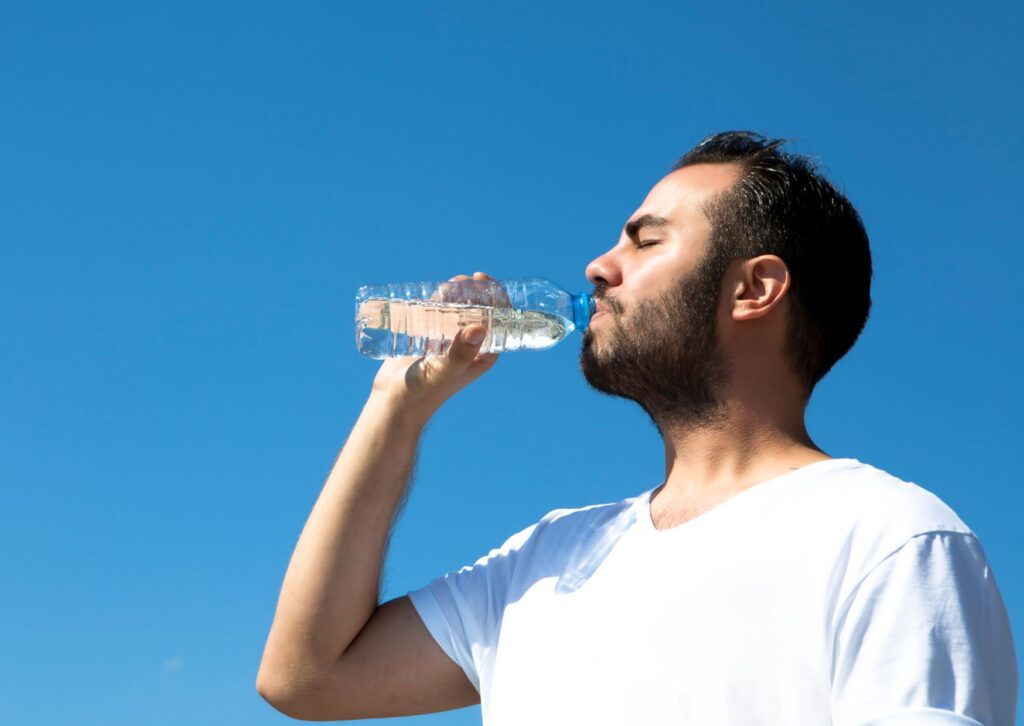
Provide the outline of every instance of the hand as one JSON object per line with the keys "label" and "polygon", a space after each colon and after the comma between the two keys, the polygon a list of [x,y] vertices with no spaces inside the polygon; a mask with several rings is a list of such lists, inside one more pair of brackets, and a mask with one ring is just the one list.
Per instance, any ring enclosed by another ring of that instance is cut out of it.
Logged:
{"label": "hand", "polygon": [[[387,359],[381,366],[373,382],[373,391],[391,397],[396,403],[422,416],[425,421],[449,398],[491,368],[498,358],[498,354],[479,354],[480,347],[487,333],[485,325],[473,324],[459,330],[445,353],[437,356],[415,358],[409,357]],[[472,276],[458,275],[448,280],[453,282],[464,280],[494,280],[488,274],[477,272]]]}

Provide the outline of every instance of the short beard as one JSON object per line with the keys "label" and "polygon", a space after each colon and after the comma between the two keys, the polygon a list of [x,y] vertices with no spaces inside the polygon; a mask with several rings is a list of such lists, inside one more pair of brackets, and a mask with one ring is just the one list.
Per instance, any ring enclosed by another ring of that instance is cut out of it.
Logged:
{"label": "short beard", "polygon": [[[725,401],[721,397],[730,378],[731,368],[720,347],[716,318],[722,267],[720,260],[705,259],[679,284],[656,300],[639,303],[631,308],[626,322],[616,301],[608,301],[612,325],[606,325],[599,346],[591,329],[584,332],[580,361],[581,369],[589,385],[600,392],[634,401],[640,405],[662,433],[711,426],[724,420],[726,413]],[[601,300],[606,288],[599,285],[594,295]]]}

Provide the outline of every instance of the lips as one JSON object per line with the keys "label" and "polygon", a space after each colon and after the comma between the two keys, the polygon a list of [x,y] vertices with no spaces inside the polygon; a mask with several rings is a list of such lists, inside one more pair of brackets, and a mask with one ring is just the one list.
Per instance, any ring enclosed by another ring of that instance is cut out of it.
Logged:
{"label": "lips", "polygon": [[604,301],[595,301],[595,311],[590,320],[592,322],[607,315],[611,315],[611,311]]}

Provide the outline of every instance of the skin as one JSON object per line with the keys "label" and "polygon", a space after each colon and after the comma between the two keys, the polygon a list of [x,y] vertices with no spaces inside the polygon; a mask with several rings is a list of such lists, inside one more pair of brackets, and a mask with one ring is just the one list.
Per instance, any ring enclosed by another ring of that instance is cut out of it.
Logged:
{"label": "skin", "polygon": [[[665,444],[665,482],[652,496],[651,516],[656,527],[663,529],[681,524],[753,485],[811,463],[832,458],[815,445],[805,429],[803,394],[782,353],[791,277],[783,260],[771,254],[730,263],[719,286],[717,306],[712,305],[713,330],[707,330],[711,321],[690,320],[689,329],[646,327],[650,309],[679,290],[680,283],[694,276],[711,243],[711,224],[704,212],[705,205],[740,180],[740,167],[730,164],[702,164],[682,168],[661,179],[630,218],[630,223],[650,215],[666,220],[665,224],[641,228],[633,238],[624,230],[616,245],[587,265],[587,277],[596,287],[599,304],[608,311],[595,317],[588,331],[590,358],[598,371],[624,336],[653,336],[688,346],[698,340],[717,349],[725,370],[709,371],[704,358],[689,361],[689,373],[703,372],[707,382],[678,402],[690,414],[682,416],[639,399],[660,430]],[[685,378],[687,369],[676,372]]]}
{"label": "skin", "polygon": [[[338,720],[401,716],[448,710],[479,703],[479,694],[463,672],[434,641],[406,596],[379,603],[380,577],[392,526],[406,494],[423,428],[444,402],[493,366],[498,356],[477,354],[485,329],[478,325],[461,329],[445,355],[428,358],[398,358],[386,360],[379,369],[366,403],[337,458],[301,534],[288,566],[256,679],[256,689],[267,702],[286,715],[303,720]],[[474,279],[490,279],[484,273],[474,273]]]}
{"label": "skin", "polygon": [[[613,395],[623,395],[623,362],[633,350],[651,350],[653,360],[635,369],[640,386],[625,391],[647,410],[664,437],[666,479],[652,499],[651,518],[658,529],[679,525],[748,487],[794,468],[830,458],[813,444],[803,427],[804,397],[781,354],[790,279],[785,263],[771,255],[731,263],[703,306],[701,263],[712,232],[702,206],[737,181],[740,171],[730,165],[698,165],[673,172],[656,185],[629,221],[634,223],[650,213],[667,221],[657,228],[635,230],[638,240],[658,243],[640,250],[625,231],[614,247],[591,262],[586,271],[606,312],[594,317],[584,342],[584,374]],[[379,603],[380,576],[392,526],[407,492],[419,439],[428,421],[447,400],[494,366],[497,355],[478,355],[483,326],[468,326],[458,333],[444,356],[388,359],[380,366],[366,403],[330,473],[301,534],[286,573],[256,680],[257,692],[282,713],[304,720],[333,720],[398,716],[453,709],[479,702],[479,695],[462,671],[435,643],[406,596]]]}

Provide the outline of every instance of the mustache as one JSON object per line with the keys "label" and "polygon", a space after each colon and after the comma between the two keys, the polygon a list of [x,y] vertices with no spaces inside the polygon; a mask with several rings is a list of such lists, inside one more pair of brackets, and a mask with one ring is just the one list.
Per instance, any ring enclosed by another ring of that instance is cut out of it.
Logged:
{"label": "mustache", "polygon": [[617,314],[621,314],[623,311],[621,304],[614,298],[607,295],[608,285],[599,282],[595,287],[591,297],[596,300],[602,301],[608,309]]}

